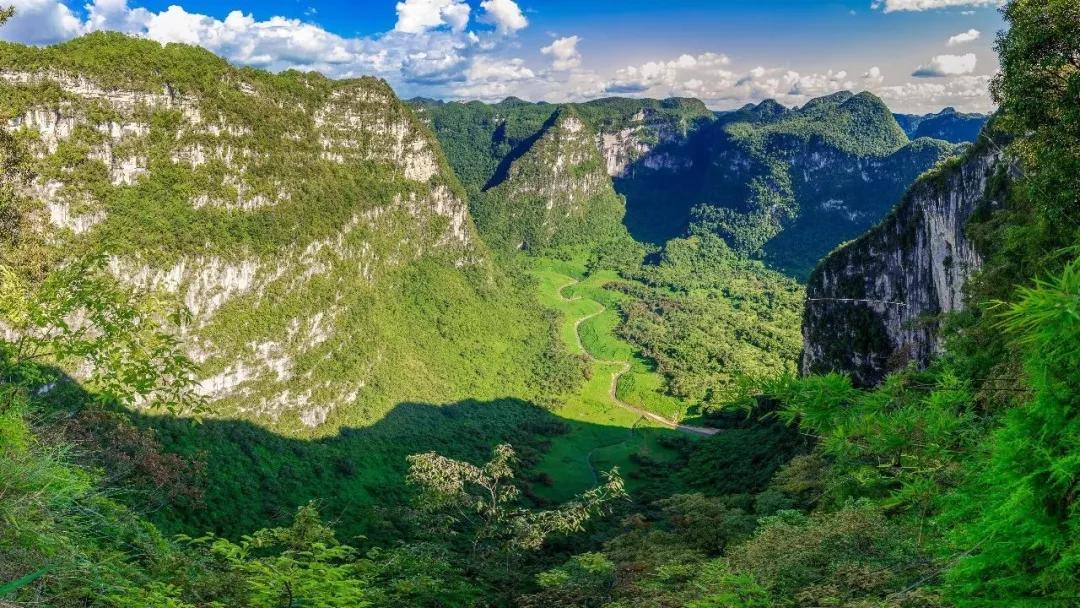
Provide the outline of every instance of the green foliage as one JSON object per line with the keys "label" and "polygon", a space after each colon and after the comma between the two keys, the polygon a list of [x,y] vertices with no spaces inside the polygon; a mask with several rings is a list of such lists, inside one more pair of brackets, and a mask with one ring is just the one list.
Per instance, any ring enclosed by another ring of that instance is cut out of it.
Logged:
{"label": "green foliage", "polygon": [[793,138],[805,141],[816,140],[858,156],[885,156],[908,143],[908,138],[880,99],[868,92],[854,94],[843,91],[812,100],[798,110],[784,113],[776,119],[756,125],[749,123],[737,123],[728,127],[729,132],[737,133],[736,137],[750,141],[757,146],[765,145],[769,138]]}
{"label": "green foliage", "polygon": [[1080,591],[1075,577],[1080,541],[1079,516],[1075,493],[1080,475],[1080,418],[1076,414],[1080,389],[1080,353],[1075,347],[1080,340],[1080,259],[1071,262],[1059,276],[1019,290],[1019,300],[1005,311],[1002,323],[1024,355],[1024,365],[1031,392],[1023,405],[1007,412],[1000,426],[989,438],[989,457],[974,468],[974,480],[959,492],[951,516],[955,529],[952,540],[958,550],[968,549],[949,574],[953,592],[962,598],[1005,598],[1018,601],[1037,599],[1068,601]]}
{"label": "green foliage", "polygon": [[356,550],[337,542],[332,531],[321,522],[318,513],[311,504],[298,510],[291,527],[261,530],[237,543],[211,536],[190,540],[191,550],[208,553],[208,560],[220,568],[218,585],[238,605],[266,606],[281,605],[301,605],[325,607],[362,607],[375,605],[372,601],[374,594],[369,590],[356,561]]}
{"label": "green foliage", "polygon": [[472,194],[498,183],[500,170],[527,151],[545,125],[560,108],[570,109],[583,119],[595,132],[620,130],[642,123],[634,117],[648,113],[647,123],[672,124],[676,130],[684,134],[712,121],[713,115],[700,100],[675,98],[662,100],[617,98],[612,97],[576,104],[529,103],[515,98],[509,98],[497,104],[444,102],[415,98],[409,102],[432,127],[456,174]]}
{"label": "green foliage", "polygon": [[730,560],[734,567],[749,574],[765,587],[776,606],[865,606],[867,601],[886,606],[919,605],[907,603],[908,585],[917,582],[929,572],[930,564],[924,555],[920,555],[908,535],[876,510],[863,507],[847,507],[834,512],[807,516],[797,511],[784,511],[763,520],[761,527],[753,539],[733,551]]}
{"label": "green foliage", "polygon": [[632,275],[644,282],[649,288],[624,288],[635,297],[621,306],[625,318],[619,329],[620,335],[641,348],[644,354],[655,361],[672,394],[714,407],[729,399],[740,378],[766,376],[785,369],[792,372],[801,347],[801,338],[797,330],[801,309],[802,290],[796,283],[732,252],[718,236],[705,235],[671,241],[666,245],[659,263]]}
{"label": "green foliage", "polygon": [[[0,320],[15,336],[0,341],[0,492],[0,572],[5,595],[40,600],[54,606],[81,605],[85,599],[105,597],[121,589],[133,589],[146,581],[146,571],[158,567],[157,559],[168,554],[166,543],[157,530],[116,502],[101,486],[97,472],[73,464],[72,447],[55,426],[42,425],[41,399],[55,390],[62,377],[47,365],[59,363],[78,364],[104,392],[95,401],[130,404],[139,399],[176,409],[191,403],[190,363],[178,353],[170,330],[145,312],[130,294],[103,277],[93,263],[61,269],[33,287],[4,267],[0,292]],[[131,564],[132,555],[149,555],[144,568]]]}
{"label": "green foliage", "polygon": [[895,115],[898,123],[908,136],[912,140],[924,137],[942,140],[957,144],[976,141],[989,117],[985,114],[957,112],[954,108],[948,107],[937,113],[925,115],[907,115],[899,114]]}
{"label": "green foliage", "polygon": [[564,108],[555,113],[523,153],[512,161],[502,176],[496,176],[491,189],[473,196],[472,207],[479,231],[489,245],[499,250],[510,251],[519,249],[542,254],[558,248],[570,248],[629,239],[622,225],[624,202],[612,189],[594,140],[594,135],[572,108]]}
{"label": "green foliage", "polygon": [[138,296],[119,286],[103,271],[103,259],[92,259],[55,271],[38,285],[30,286],[8,267],[0,265],[0,322],[19,338],[13,342],[0,342],[0,368],[5,382],[41,386],[57,379],[41,366],[50,364],[71,368],[81,367],[87,372],[89,384],[102,400],[112,403],[129,403],[136,398],[162,403],[176,412],[199,412],[205,403],[194,388],[195,365],[183,352],[178,338],[166,328],[182,323],[182,313],[172,313],[164,323],[162,311],[153,300]]}
{"label": "green foliage", "polygon": [[480,467],[431,453],[410,456],[409,481],[422,489],[417,505],[424,512],[434,514],[446,513],[447,520],[441,524],[454,526],[463,524],[474,530],[473,550],[478,551],[481,544],[494,543],[498,551],[538,550],[550,534],[582,531],[585,522],[612,500],[625,497],[622,481],[616,470],[609,473],[604,485],[589,491],[573,503],[554,511],[538,512],[527,511],[515,506],[521,491],[512,484],[515,455],[511,447],[505,444],[496,447],[491,461]]}
{"label": "green foliage", "polygon": [[522,604],[526,607],[560,606],[567,607],[598,607],[606,604],[610,597],[610,590],[615,582],[615,566],[604,554],[594,553],[586,553],[573,556],[565,565],[540,573],[537,577],[537,582],[544,591],[536,595],[524,598]]}

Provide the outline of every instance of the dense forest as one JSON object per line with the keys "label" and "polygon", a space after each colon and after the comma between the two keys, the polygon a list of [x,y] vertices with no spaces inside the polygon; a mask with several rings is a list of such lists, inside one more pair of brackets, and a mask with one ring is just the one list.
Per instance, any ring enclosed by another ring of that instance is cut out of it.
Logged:
{"label": "dense forest", "polygon": [[[43,208],[26,187],[44,172],[80,177],[118,208],[169,176],[191,187],[192,173],[165,169],[140,186],[110,186],[99,165],[80,161],[91,142],[75,139],[49,155],[34,155],[38,139],[0,129],[0,580],[0,605],[148,607],[449,606],[750,608],[759,607],[934,608],[956,606],[1073,606],[1080,595],[1080,199],[1080,6],[1073,0],[1012,0],[1001,8],[1008,26],[995,43],[1002,64],[991,91],[999,110],[973,145],[923,178],[938,183],[987,146],[996,146],[1016,169],[989,181],[996,203],[980,206],[964,228],[985,262],[964,287],[965,308],[936,319],[945,348],[926,366],[897,369],[874,386],[856,386],[848,373],[799,374],[801,284],[763,264],[757,225],[732,235],[732,216],[704,211],[682,236],[657,245],[636,242],[617,225],[624,201],[604,182],[571,203],[596,202],[596,222],[572,222],[568,229],[541,217],[527,227],[537,246],[520,247],[516,226],[477,220],[484,243],[408,263],[379,285],[402,296],[391,305],[367,294],[353,302],[352,338],[379,327],[398,348],[387,352],[370,411],[343,413],[334,426],[289,434],[280,423],[238,407],[222,417],[199,384],[200,366],[182,340],[193,314],[166,296],[117,280],[100,238],[130,251],[154,233],[124,237],[123,224],[154,215],[151,198],[61,247],[39,226]],[[501,163],[486,150],[467,150],[468,162],[437,160],[456,169],[414,184],[387,164],[366,164],[380,200],[431,185],[460,193],[475,210],[492,191],[510,210],[517,198],[482,185]],[[792,114],[738,127],[727,135],[768,156],[768,138],[802,132],[818,141],[864,127],[814,119],[815,112],[850,103],[862,117],[882,110],[873,99],[847,94]],[[194,244],[166,241],[160,255],[176,255],[184,247],[240,246],[231,239],[282,238],[270,215],[188,211],[175,199],[163,222],[178,212],[197,226],[220,215],[235,223]],[[330,84],[314,76],[244,71],[263,85],[302,98],[329,94]],[[101,37],[46,52],[89,74],[103,61]],[[884,155],[909,144],[895,121],[859,140]],[[173,44],[163,48],[180,74],[204,63],[207,54]],[[261,321],[250,315],[214,320],[208,332],[235,321],[240,345]],[[546,162],[522,156],[506,170],[522,184]],[[357,189],[347,171],[314,164],[300,169]],[[588,180],[598,175],[591,149],[566,176]],[[7,95],[0,118],[20,115],[34,100]],[[215,90],[236,72],[223,70],[186,84]],[[692,124],[699,110],[688,103],[660,109]],[[0,61],[27,61],[37,53],[5,44]],[[541,107],[521,133],[536,132],[555,110]],[[603,121],[581,103],[571,110],[590,126]],[[110,34],[122,58],[139,42]],[[285,204],[286,217],[302,223],[302,207]],[[335,358],[317,350],[308,372]],[[160,140],[157,162],[170,166]],[[221,91],[221,103],[244,105]],[[552,136],[549,150],[568,145]]]}
{"label": "dense forest", "polygon": [[552,156],[547,129],[558,113],[574,112],[593,133],[603,158],[601,165],[612,177],[611,187],[626,199],[625,225],[635,239],[658,246],[690,232],[712,232],[745,257],[765,260],[772,268],[804,279],[819,259],[835,247],[875,225],[918,175],[956,152],[978,135],[979,120],[971,121],[964,140],[944,123],[955,117],[924,118],[929,131],[940,132],[951,141],[924,135],[914,127],[911,139],[882,100],[871,93],[842,91],[810,100],[799,108],[786,108],[771,100],[725,113],[710,113],[699,100],[606,98],[578,104],[533,104],[512,98],[494,105],[413,99],[409,102],[432,128],[470,195],[470,204],[482,234],[495,243],[500,239],[497,219],[514,216],[509,210],[526,206],[521,199],[508,206],[502,193],[515,188],[512,170],[532,158]]}

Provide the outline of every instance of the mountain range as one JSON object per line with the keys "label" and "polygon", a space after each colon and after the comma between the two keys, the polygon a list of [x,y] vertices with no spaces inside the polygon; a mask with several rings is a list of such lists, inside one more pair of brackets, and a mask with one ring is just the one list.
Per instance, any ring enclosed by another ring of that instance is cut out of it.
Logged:
{"label": "mountain range", "polygon": [[922,137],[936,138],[954,143],[973,142],[977,137],[989,118],[989,115],[974,113],[960,113],[950,106],[938,112],[924,115],[894,114],[898,123],[911,139]]}
{"label": "mountain range", "polygon": [[[879,221],[918,175],[958,151],[948,140],[925,137],[914,127],[912,140],[881,100],[869,93],[840,92],[789,110],[772,100],[717,115],[694,99],[641,100],[612,98],[562,106],[508,99],[496,104],[441,102],[416,98],[410,102],[433,129],[455,171],[466,185],[476,217],[500,215],[487,208],[487,193],[509,179],[506,169],[519,157],[527,156],[548,122],[563,108],[572,108],[592,132],[615,191],[626,199],[626,226],[635,239],[660,245],[669,239],[702,229],[721,235],[737,251],[767,260],[771,266],[803,278],[823,255],[842,242],[851,239]],[[954,113],[921,118],[924,131],[954,117]],[[956,141],[961,133],[948,133]]]}
{"label": "mountain range", "polygon": [[1032,0],[1006,3],[992,118],[947,110],[927,116],[897,115],[872,93],[835,92],[790,109],[772,100],[718,113],[696,99],[600,99],[579,103],[402,101],[384,80],[238,67],[198,47],[99,32],[49,47],[0,43],[0,604],[72,607],[316,606],[622,608],[800,606],[919,608],[995,605],[1072,605],[1077,595],[1080,355],[1079,116],[1080,27],[1074,2]]}

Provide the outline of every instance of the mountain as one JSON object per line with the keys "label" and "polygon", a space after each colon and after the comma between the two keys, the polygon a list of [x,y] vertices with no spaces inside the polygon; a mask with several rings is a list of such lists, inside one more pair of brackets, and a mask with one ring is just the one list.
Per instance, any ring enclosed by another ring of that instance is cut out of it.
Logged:
{"label": "mountain", "polygon": [[602,243],[626,234],[622,222],[625,211],[622,199],[615,193],[604,167],[604,161],[594,143],[595,135],[571,106],[556,111],[520,157],[504,159],[503,167],[491,181],[494,185],[481,195],[483,201],[475,206],[478,224],[488,243],[498,246],[540,252],[553,247]]}
{"label": "mountain", "polygon": [[898,114],[894,115],[898,123],[910,138],[928,137],[948,141],[954,143],[974,142],[983,127],[989,119],[989,115],[974,113],[960,113],[950,106],[937,113],[922,115]]}
{"label": "mountain", "polygon": [[877,385],[888,373],[904,369],[910,362],[923,367],[943,348],[939,327],[942,316],[965,308],[964,284],[983,266],[983,256],[966,232],[969,219],[976,213],[988,214],[1001,205],[1002,185],[1009,168],[997,147],[983,145],[971,148],[961,157],[921,177],[884,221],[858,239],[839,248],[822,261],[809,278],[803,324],[804,348],[801,370],[807,374],[847,371],[861,385]]}
{"label": "mountain", "polygon": [[[202,49],[100,33],[48,48],[0,44],[0,88],[9,120],[6,127],[29,149],[35,177],[22,188],[50,248],[85,258],[105,254],[110,272],[122,281],[189,310],[181,338],[201,368],[200,385],[214,416],[248,418],[295,436],[333,433],[343,424],[367,425],[404,400],[443,403],[467,397],[536,396],[546,380],[532,371],[552,345],[549,324],[525,295],[515,294],[478,239],[463,190],[430,131],[381,79],[365,78],[335,81],[316,74],[239,69]],[[486,356],[499,343],[506,347],[504,358]]]}
{"label": "mountain", "polygon": [[[429,129],[376,78],[331,81],[314,74],[237,69],[197,48],[101,34],[49,48],[0,45],[0,605],[69,607],[348,606],[443,608],[802,606],[918,608],[1076,605],[1080,548],[1080,144],[1080,21],[1075,1],[1009,2],[994,90],[1001,112],[974,142],[919,177],[875,227],[824,257],[804,287],[747,255],[799,234],[833,236],[810,203],[838,188],[882,206],[860,187],[890,183],[951,144],[926,138],[911,142],[874,96],[839,93],[791,110],[769,102],[700,118],[694,102],[612,101],[557,107],[508,99],[499,112],[523,113],[513,137],[469,143],[479,169],[462,187]],[[653,252],[621,235],[618,183],[707,198],[688,208],[688,234]],[[476,133],[510,122],[480,106]],[[805,339],[802,374],[796,373],[801,312]]]}
{"label": "mountain", "polygon": [[[651,100],[608,98],[571,106],[596,134],[596,141],[615,191],[626,198],[626,226],[636,239],[658,243],[685,234],[692,227],[721,234],[738,251],[765,257],[774,266],[804,277],[822,255],[876,223],[918,175],[954,152],[951,144],[926,138],[911,142],[881,100],[868,93],[841,92],[809,102],[801,108],[789,109],[771,100],[725,113],[710,113],[700,101],[683,99]],[[412,101],[421,116],[429,122],[470,192],[481,192],[497,183],[500,163],[524,154],[559,107],[512,100],[493,105]],[[471,196],[474,214],[483,215],[481,197]]]}
{"label": "mountain", "polygon": [[711,121],[714,117],[701,101],[692,99],[644,100],[620,98],[605,98],[578,104],[529,103],[516,98],[508,98],[497,104],[446,102],[416,98],[408,101],[432,127],[447,153],[448,160],[468,190],[477,191],[490,187],[504,160],[522,155],[560,107],[571,107],[594,131],[609,175],[623,174],[631,162],[638,160],[659,143],[680,138],[700,124]]}

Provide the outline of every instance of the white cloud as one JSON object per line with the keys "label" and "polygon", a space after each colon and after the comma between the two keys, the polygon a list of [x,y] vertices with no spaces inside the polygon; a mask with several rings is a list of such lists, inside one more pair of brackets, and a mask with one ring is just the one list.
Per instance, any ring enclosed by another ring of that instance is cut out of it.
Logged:
{"label": "white cloud", "polygon": [[480,5],[485,12],[481,21],[495,25],[497,32],[505,35],[514,33],[528,26],[528,21],[514,0],[484,0]]}
{"label": "white cloud", "polygon": [[82,33],[82,21],[65,5],[55,0],[15,0],[2,4],[13,6],[16,11],[15,16],[6,24],[0,27],[0,38],[30,44],[48,44],[68,39]]}
{"label": "white cloud", "polygon": [[976,67],[977,59],[975,53],[968,53],[963,55],[939,55],[932,58],[929,63],[920,66],[911,74],[916,77],[939,77],[963,75],[972,73]]}
{"label": "white cloud", "polygon": [[[690,96],[702,99],[709,107],[728,108],[772,98],[788,105],[799,105],[814,97],[845,89],[855,89],[857,84],[850,79],[846,69],[828,70],[823,73],[802,73],[792,70],[759,66],[741,73],[732,70],[728,56],[716,54],[696,55],[683,55],[671,61],[654,61],[621,69],[605,83],[604,92],[610,94],[657,97],[678,96]],[[880,77],[881,70],[872,71]]]}
{"label": "white cloud", "polygon": [[579,36],[570,36],[556,39],[548,46],[541,48],[541,54],[552,56],[552,67],[556,70],[569,70],[579,67],[582,58],[577,46],[580,41]]}
{"label": "white cloud", "polygon": [[897,11],[920,11],[945,8],[1000,5],[1004,2],[1000,0],[873,0],[872,8],[883,8],[886,13]]}
{"label": "white cloud", "polygon": [[894,111],[925,112],[937,111],[946,106],[959,106],[971,111],[989,112],[993,109],[988,93],[989,84],[992,78],[990,75],[965,75],[943,82],[911,82],[883,87],[875,91]]}
{"label": "white cloud", "polygon": [[787,105],[801,105],[811,98],[840,90],[869,90],[885,97],[896,111],[937,111],[944,105],[955,105],[967,111],[991,110],[987,87],[989,76],[973,76],[975,55],[941,55],[922,68],[924,75],[950,75],[947,79],[891,83],[877,66],[855,73],[838,67],[818,73],[751,64],[737,69],[726,55],[717,53],[687,54],[645,62],[602,73],[583,68],[577,35],[554,39],[532,58],[517,58],[518,43],[509,35],[528,24],[516,3],[506,0],[486,0],[479,4],[482,19],[495,27],[471,29],[465,0],[402,0],[397,3],[398,23],[392,31],[365,37],[343,37],[304,20],[276,16],[262,20],[235,10],[222,19],[188,11],[178,4],[158,12],[128,5],[124,0],[89,0],[82,18],[64,4],[75,0],[7,0],[16,4],[18,17],[0,30],[0,38],[38,44],[52,43],[97,30],[118,30],[161,42],[183,42],[202,46],[234,63],[277,71],[290,68],[318,71],[335,78],[369,75],[384,77],[404,97],[419,95],[448,99],[478,99],[489,102],[511,95],[533,100],[578,101],[611,94],[655,97],[690,96],[702,99],[711,108],[726,109],[771,98]]}
{"label": "white cloud", "polygon": [[461,0],[404,0],[396,4],[396,10],[398,17],[395,30],[399,32],[416,34],[448,25],[455,32],[463,31],[468,24],[470,12],[469,4]]}
{"label": "white cloud", "polygon": [[478,57],[467,70],[468,81],[472,83],[488,83],[497,82],[502,83],[534,79],[536,75],[532,70],[525,66],[522,59],[501,60],[488,57]]}
{"label": "white cloud", "polygon": [[108,30],[119,31],[127,33],[138,33],[144,28],[153,14],[144,8],[129,9],[126,0],[97,0],[87,5],[88,17],[84,27],[87,31]]}
{"label": "white cloud", "polygon": [[706,53],[695,56],[684,54],[672,61],[652,61],[636,66],[628,66],[617,71],[606,87],[606,91],[613,94],[638,93],[659,87],[676,88],[679,83],[695,79],[706,82],[731,78],[735,75],[724,68],[731,62],[727,56],[714,53]]}
{"label": "white cloud", "polygon": [[950,37],[947,42],[947,46],[951,47],[968,43],[979,39],[981,35],[980,31],[972,28],[967,31]]}

